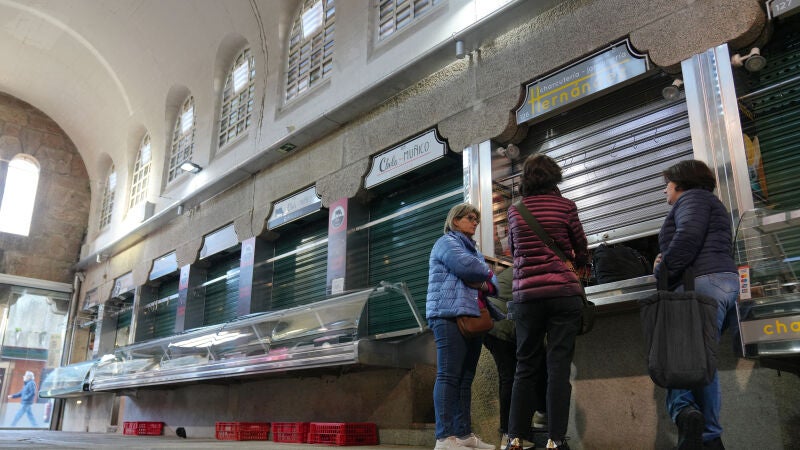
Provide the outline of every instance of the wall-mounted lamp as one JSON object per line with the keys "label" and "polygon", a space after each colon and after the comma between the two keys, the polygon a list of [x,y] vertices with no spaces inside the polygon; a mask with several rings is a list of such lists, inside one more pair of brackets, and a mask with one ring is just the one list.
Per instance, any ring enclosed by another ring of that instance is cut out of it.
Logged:
{"label": "wall-mounted lamp", "polygon": [[97,254],[96,255],[96,263],[101,263],[107,260],[109,256],[103,253],[99,253]]}
{"label": "wall-mounted lamp", "polygon": [[506,148],[501,147],[497,149],[497,153],[508,158],[513,161],[519,158],[520,154],[520,149],[516,145],[512,144],[508,144]]}
{"label": "wall-mounted lamp", "polygon": [[456,43],[456,57],[459,59],[463,59],[466,55],[465,51],[464,42],[463,40],[457,40]]}
{"label": "wall-mounted lamp", "polygon": [[669,100],[677,100],[680,96],[680,89],[683,84],[683,80],[676,78],[671,85],[666,87],[662,89],[662,95],[664,99]]}
{"label": "wall-mounted lamp", "polygon": [[753,47],[748,55],[742,56],[738,54],[734,54],[731,58],[731,64],[735,67],[743,67],[750,72],[757,72],[761,70],[766,66],[767,62],[766,58],[760,55],[760,49],[757,47]]}
{"label": "wall-mounted lamp", "polygon": [[202,167],[197,164],[190,161],[185,161],[180,165],[181,170],[192,173],[197,173],[201,171]]}

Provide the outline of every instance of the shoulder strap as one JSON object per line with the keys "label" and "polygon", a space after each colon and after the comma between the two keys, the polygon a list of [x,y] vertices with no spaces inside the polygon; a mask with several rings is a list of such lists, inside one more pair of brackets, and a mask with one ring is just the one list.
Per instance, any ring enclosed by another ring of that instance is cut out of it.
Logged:
{"label": "shoulder strap", "polygon": [[521,200],[520,200],[514,204],[514,205],[528,225],[539,237],[545,245],[553,251],[563,262],[567,263],[568,259],[564,253],[560,248],[544,229]]}

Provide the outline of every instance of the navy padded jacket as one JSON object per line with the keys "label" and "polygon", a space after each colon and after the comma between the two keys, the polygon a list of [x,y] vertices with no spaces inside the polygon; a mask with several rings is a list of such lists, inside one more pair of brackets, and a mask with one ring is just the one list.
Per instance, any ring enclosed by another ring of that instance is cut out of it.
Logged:
{"label": "navy padded jacket", "polygon": [[715,273],[739,271],[732,256],[732,228],[730,215],[720,200],[711,192],[701,189],[689,189],[683,193],[673,205],[664,222],[659,234],[659,245],[662,256],[662,263],[655,268],[654,275],[658,279],[663,275],[662,267],[665,262],[668,269],[668,283],[671,289],[682,283],[683,272],[691,265],[695,277]]}

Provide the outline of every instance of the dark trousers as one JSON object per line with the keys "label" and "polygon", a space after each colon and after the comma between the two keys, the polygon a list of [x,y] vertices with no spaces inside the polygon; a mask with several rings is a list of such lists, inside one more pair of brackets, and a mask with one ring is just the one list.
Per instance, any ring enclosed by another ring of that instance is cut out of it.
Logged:
{"label": "dark trousers", "polygon": [[[488,333],[484,338],[484,344],[492,355],[497,367],[499,386],[500,426],[501,433],[508,433],[508,423],[509,419],[513,386],[517,364],[516,351],[516,342],[500,339]],[[545,403],[547,385],[546,368],[546,358],[542,358],[539,370],[545,375],[536,387],[538,403],[530,403],[533,411],[546,412],[546,401]]]}
{"label": "dark trousers", "polygon": [[[517,341],[517,366],[513,388],[509,424],[509,437],[530,437],[530,425],[532,417],[531,405],[541,402],[536,387],[545,375],[541,372],[542,359],[546,358],[547,372],[547,382],[546,401],[548,417],[548,436],[554,440],[564,440],[568,426],[571,385],[569,379],[575,344],[575,339],[580,328],[582,299],[578,295],[569,297],[545,298],[521,303],[510,303],[509,308],[515,322]],[[547,344],[546,349],[544,343],[547,335]]]}

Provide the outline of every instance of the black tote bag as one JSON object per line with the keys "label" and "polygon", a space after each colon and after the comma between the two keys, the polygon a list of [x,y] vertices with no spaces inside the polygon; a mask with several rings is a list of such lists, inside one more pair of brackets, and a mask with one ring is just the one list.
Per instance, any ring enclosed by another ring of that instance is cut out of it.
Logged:
{"label": "black tote bag", "polygon": [[[684,274],[684,292],[668,292],[666,277],[659,280],[657,293],[639,301],[641,320],[644,334],[648,373],[655,384],[664,388],[681,389],[691,389],[703,387],[711,382],[716,371],[718,344],[717,313],[717,300],[694,292],[694,277],[689,269]],[[664,266],[664,274],[668,273]]]}

